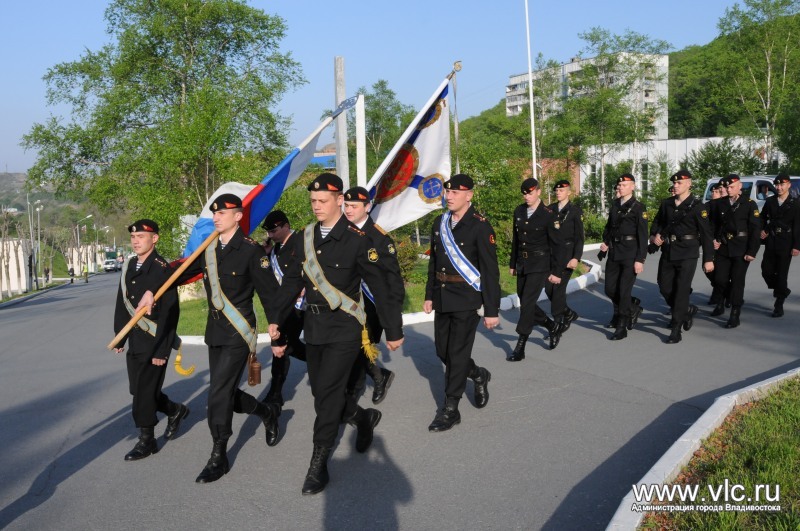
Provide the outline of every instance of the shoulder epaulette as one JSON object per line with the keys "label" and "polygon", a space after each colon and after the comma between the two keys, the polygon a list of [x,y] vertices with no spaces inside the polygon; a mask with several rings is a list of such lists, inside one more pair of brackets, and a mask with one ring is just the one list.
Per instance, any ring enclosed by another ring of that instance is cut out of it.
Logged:
{"label": "shoulder epaulette", "polygon": [[473,216],[477,219],[483,222],[487,221],[486,220],[486,218],[480,214],[476,212],[477,213],[473,213]]}
{"label": "shoulder epaulette", "polygon": [[165,261],[159,258],[155,258],[154,261],[163,267],[169,267],[169,264]]}
{"label": "shoulder epaulette", "polygon": [[252,245],[259,245],[257,242],[250,238],[246,236],[242,239],[246,242]]}
{"label": "shoulder epaulette", "polygon": [[387,235],[387,233],[380,225],[376,224],[374,224],[375,229],[379,231],[381,234],[386,235]]}
{"label": "shoulder epaulette", "polygon": [[544,207],[544,208],[547,212],[551,214],[553,213],[552,209],[547,206]]}
{"label": "shoulder epaulette", "polygon": [[350,231],[355,233],[360,236],[364,236],[365,234],[365,232],[359,229],[353,225],[348,225],[347,227]]}

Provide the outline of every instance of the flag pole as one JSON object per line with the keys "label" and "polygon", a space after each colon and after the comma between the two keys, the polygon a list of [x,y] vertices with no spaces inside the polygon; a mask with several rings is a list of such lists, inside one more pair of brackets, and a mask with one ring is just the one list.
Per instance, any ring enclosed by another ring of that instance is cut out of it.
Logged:
{"label": "flag pole", "polygon": [[528,81],[530,113],[531,131],[532,143],[531,141],[532,151],[532,166],[533,178],[537,179],[537,165],[536,146],[535,123],[534,109],[532,69],[530,35],[529,23],[528,0],[525,0],[525,15],[527,46],[528,68]]}
{"label": "flag pole", "polygon": [[[218,238],[219,234],[215,229],[200,245],[179,267],[165,283],[161,287],[154,296],[154,302],[158,300],[177,280],[179,277],[198,256],[212,243]],[[145,314],[149,310],[146,306],[136,312],[125,326],[112,340],[107,346],[108,350],[113,350],[117,345],[128,333]]]}
{"label": "flag pole", "polygon": [[404,144],[406,139],[411,135],[419,122],[428,111],[433,103],[437,100],[442,91],[453,77],[461,68],[460,62],[456,62],[452,70],[441,83],[432,96],[421,109],[395,144],[393,148],[375,172],[366,187],[368,191],[375,186],[382,176],[385,171]]}

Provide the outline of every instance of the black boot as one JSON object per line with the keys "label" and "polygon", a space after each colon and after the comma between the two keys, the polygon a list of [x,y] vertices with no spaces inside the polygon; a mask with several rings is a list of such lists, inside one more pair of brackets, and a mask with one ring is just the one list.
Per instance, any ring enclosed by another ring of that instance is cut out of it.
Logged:
{"label": "black boot", "polygon": [[280,433],[278,418],[280,414],[280,405],[273,403],[257,402],[255,409],[251,412],[261,418],[265,428],[265,432],[266,444],[271,447],[277,445]]}
{"label": "black boot", "polygon": [[618,328],[618,324],[620,320],[620,316],[618,313],[614,313],[612,318],[610,322],[604,326],[607,328]]}
{"label": "black boot", "polygon": [[282,388],[285,382],[285,377],[279,376],[272,377],[272,379],[269,391],[264,399],[264,403],[271,403],[282,407],[285,402],[282,393]]}
{"label": "black boot", "polygon": [[548,318],[548,319],[545,325],[549,333],[549,346],[551,350],[555,349],[558,345],[560,341],[563,330],[561,322],[554,321]]}
{"label": "black boot", "polygon": [[190,411],[188,407],[182,404],[173,404],[178,408],[173,414],[168,416],[168,423],[164,435],[165,439],[172,440],[176,435],[182,421],[184,419],[189,415]]}
{"label": "black boot", "polygon": [[711,313],[711,316],[719,316],[724,314],[725,310],[725,306],[722,302],[718,302],[715,307]]}
{"label": "black boot", "polygon": [[525,347],[529,336],[527,335],[519,334],[518,341],[512,353],[507,357],[507,361],[515,362],[525,359]]}
{"label": "black boot", "polygon": [[731,313],[728,322],[726,323],[725,328],[737,328],[740,324],[740,320],[741,306],[732,306]]}
{"label": "black boot", "polygon": [[327,467],[327,463],[331,450],[327,448],[315,444],[314,447],[310,464],[302,489],[302,495],[312,495],[321,492],[325,487],[329,481],[329,477]]}
{"label": "black boot", "polygon": [[643,310],[641,306],[641,300],[636,297],[632,297],[633,310],[631,316],[627,321],[627,326],[628,330],[633,330],[633,329],[637,323],[639,318],[642,314]]}
{"label": "black boot", "polygon": [[211,455],[205,467],[196,479],[196,483],[210,483],[218,480],[229,471],[229,463],[227,457],[227,439],[214,439]]}
{"label": "black boot", "polygon": [[616,328],[614,334],[608,339],[615,340],[619,340],[623,339],[627,337],[627,332],[629,328],[629,319],[621,316],[618,323],[618,327]]}
{"label": "black boot", "polygon": [[563,329],[562,334],[568,330],[572,322],[578,319],[579,315],[573,310],[567,307],[566,312],[564,314],[563,325]]}
{"label": "black boot", "polygon": [[395,373],[387,369],[378,367],[374,364],[371,365],[377,369],[373,375],[374,385],[372,401],[376,405],[381,403],[385,399],[386,394],[392,383],[395,376]]}
{"label": "black boot", "polygon": [[693,326],[693,318],[699,309],[694,305],[690,305],[687,318],[682,325],[684,330],[688,332]]}
{"label": "black boot", "polygon": [[131,451],[123,458],[127,461],[134,461],[146,458],[147,457],[158,452],[158,447],[154,435],[154,427],[142,427],[140,430],[139,440]]}
{"label": "black boot", "polygon": [[357,429],[357,434],[355,446],[357,452],[362,453],[366,452],[373,440],[374,430],[382,418],[381,412],[375,409],[371,408],[364,409],[359,407],[359,410],[351,422]]}
{"label": "black boot", "polygon": [[770,316],[777,318],[784,316],[784,309],[783,307],[785,299],[784,296],[776,299],[773,312]]}
{"label": "black boot", "polygon": [[488,383],[491,378],[491,374],[486,368],[474,366],[469,376],[474,381],[474,394],[475,406],[478,408],[484,408],[488,403],[489,398]]}
{"label": "black boot", "polygon": [[438,411],[433,421],[429,426],[429,431],[434,432],[440,432],[449,430],[455,425],[460,423],[461,417],[458,408],[459,399],[455,398],[447,397],[445,405],[442,409]]}
{"label": "black boot", "polygon": [[669,344],[674,344],[679,343],[682,339],[681,330],[681,326],[679,325],[673,327],[670,335],[666,342]]}

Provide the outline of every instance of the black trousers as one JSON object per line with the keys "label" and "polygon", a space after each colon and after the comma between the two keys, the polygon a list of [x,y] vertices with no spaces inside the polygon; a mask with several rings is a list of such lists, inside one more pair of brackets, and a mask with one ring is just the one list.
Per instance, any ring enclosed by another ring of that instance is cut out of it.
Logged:
{"label": "black trousers", "polygon": [[555,284],[545,281],[545,291],[551,303],[551,312],[554,319],[560,319],[565,313],[567,308],[566,297],[567,287],[573,273],[574,269],[564,269],[560,276],[561,280],[560,284]]}
{"label": "black trousers", "polygon": [[773,290],[773,296],[776,298],[785,298],[789,296],[788,283],[788,273],[792,258],[791,251],[783,251],[765,250],[762,260],[761,266],[762,276],[766,283],[768,288]]}
{"label": "black trousers", "polygon": [[210,382],[208,401],[208,422],[211,434],[214,439],[228,439],[232,434],[232,423],[233,413],[253,413],[258,405],[258,399],[238,388],[249,356],[249,346],[245,344],[238,346],[229,346],[209,347],[209,360]]}
{"label": "black trousers", "polygon": [[152,364],[152,353],[133,353],[129,350],[126,355],[126,360],[130,394],[133,396],[132,405],[132,415],[136,428],[153,427],[158,423],[156,412],[160,412],[168,415],[174,413],[174,405],[162,391],[163,384],[168,363],[158,366]]}
{"label": "black trousers", "polygon": [[348,339],[343,341],[321,345],[306,344],[308,374],[314,401],[316,415],[313,438],[314,444],[328,448],[332,448],[338,435],[339,425],[342,420],[352,417],[357,412],[357,403],[346,396],[346,386],[360,350],[360,339]]}
{"label": "black trousers", "polygon": [[548,319],[546,313],[536,304],[549,275],[549,272],[545,271],[517,275],[517,293],[519,297],[521,306],[520,315],[516,328],[516,332],[521,335],[529,335],[535,325],[544,325]]}
{"label": "black trousers", "polygon": [[631,299],[632,289],[636,279],[636,274],[634,271],[634,260],[619,262],[609,260],[606,265],[605,274],[605,293],[616,307],[618,307],[619,315],[626,318],[632,316],[632,310]]}
{"label": "black trousers", "polygon": [[[376,370],[377,358],[375,363],[372,363],[367,356],[362,347],[360,347],[359,352],[350,375],[347,386],[347,393],[348,397],[353,397],[357,401],[359,396],[361,395],[366,387],[366,374],[371,374],[374,378],[376,374],[381,369]],[[383,333],[383,327],[382,327],[374,304],[365,297],[366,326],[370,340],[373,344],[379,344]]]}
{"label": "black trousers", "polygon": [[668,260],[666,255],[662,254],[659,262],[658,281],[660,293],[672,310],[672,319],[675,324],[682,324],[688,317],[688,312],[692,281],[696,270],[698,258],[679,260]]}
{"label": "black trousers", "polygon": [[749,264],[743,256],[733,257],[718,255],[715,261],[715,286],[721,293],[725,294],[728,288],[730,293],[729,298],[732,306],[741,307],[743,303],[743,295],[744,291],[746,274]]}
{"label": "black trousers", "polygon": [[298,338],[303,331],[304,312],[298,310],[294,310],[281,330],[281,334],[287,338],[287,347],[284,355],[280,358],[273,356],[272,360],[271,373],[273,380],[278,379],[282,381],[286,379],[290,366],[290,357],[306,362],[306,344]]}
{"label": "black trousers", "polygon": [[475,364],[471,356],[476,332],[480,317],[474,309],[458,312],[436,312],[434,321],[436,354],[445,365],[445,391],[446,397],[460,399],[466,388],[466,381]]}

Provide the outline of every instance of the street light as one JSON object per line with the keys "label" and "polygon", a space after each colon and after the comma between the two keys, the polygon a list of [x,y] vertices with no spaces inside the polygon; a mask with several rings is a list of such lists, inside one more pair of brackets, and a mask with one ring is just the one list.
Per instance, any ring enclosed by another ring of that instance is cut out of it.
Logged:
{"label": "street light", "polygon": [[[95,245],[94,258],[96,263],[99,251],[99,241],[98,237],[99,231],[105,231],[106,235],[110,227],[108,225],[98,228],[95,223],[94,227],[96,235]],[[103,254],[103,261],[105,261],[105,251]]]}
{"label": "street light", "polygon": [[42,205],[40,200],[35,201],[38,205],[36,209],[37,215],[37,262],[38,266],[37,275],[41,276],[42,265],[41,264],[41,233],[40,216],[40,212],[44,209],[44,205]]}
{"label": "street light", "polygon": [[[79,220],[76,224],[77,245],[78,257],[78,269],[80,269],[82,258],[82,251],[80,243],[80,223],[83,221],[93,217],[93,214],[89,214],[89,215]],[[82,270],[77,273],[81,274]],[[87,259],[88,261],[88,256]]]}

